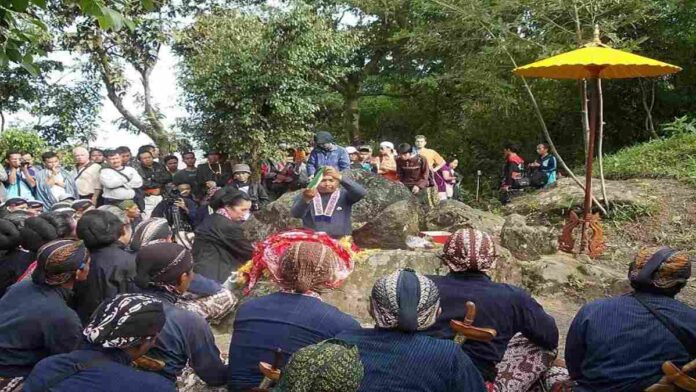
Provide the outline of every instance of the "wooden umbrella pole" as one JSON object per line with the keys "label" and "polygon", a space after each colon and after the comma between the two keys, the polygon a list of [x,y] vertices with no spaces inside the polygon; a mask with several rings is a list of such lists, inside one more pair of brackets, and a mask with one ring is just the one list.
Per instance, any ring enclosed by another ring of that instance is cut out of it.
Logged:
{"label": "wooden umbrella pole", "polygon": [[[580,253],[589,253],[587,233],[589,228],[590,219],[592,212],[592,181],[593,159],[596,137],[597,122],[599,105],[598,99],[599,87],[599,78],[596,76],[590,79],[593,87],[590,97],[590,131],[587,155],[586,158],[586,179],[583,218],[581,238],[580,249]],[[599,75],[599,71],[595,74]]]}

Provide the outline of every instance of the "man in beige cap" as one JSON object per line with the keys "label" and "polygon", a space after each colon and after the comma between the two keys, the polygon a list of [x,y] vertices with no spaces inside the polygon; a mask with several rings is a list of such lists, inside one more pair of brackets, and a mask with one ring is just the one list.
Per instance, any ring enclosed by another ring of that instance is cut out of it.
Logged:
{"label": "man in beige cap", "polygon": [[248,194],[251,199],[252,203],[251,211],[254,212],[259,210],[265,206],[270,200],[267,192],[264,186],[260,182],[251,180],[251,169],[249,165],[245,164],[237,164],[233,166],[233,180],[225,187],[230,187],[239,190]]}

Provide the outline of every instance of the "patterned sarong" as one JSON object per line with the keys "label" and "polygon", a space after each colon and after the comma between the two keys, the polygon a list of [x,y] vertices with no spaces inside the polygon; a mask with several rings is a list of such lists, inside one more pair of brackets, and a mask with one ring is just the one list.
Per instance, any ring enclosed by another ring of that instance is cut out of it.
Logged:
{"label": "patterned sarong", "polygon": [[205,297],[195,297],[186,295],[182,296],[177,302],[177,306],[198,314],[205,318],[211,324],[219,324],[225,317],[231,313],[238,301],[235,295],[224,287],[221,291],[213,295]]}
{"label": "patterned sarong", "polygon": [[550,386],[557,381],[568,378],[566,369],[551,366],[556,358],[556,352],[543,349],[518,333],[510,340],[503,359],[497,366],[498,373],[491,390],[495,392],[533,392],[550,390]]}
{"label": "patterned sarong", "polygon": [[22,389],[24,377],[6,378],[0,377],[0,392],[20,392]]}

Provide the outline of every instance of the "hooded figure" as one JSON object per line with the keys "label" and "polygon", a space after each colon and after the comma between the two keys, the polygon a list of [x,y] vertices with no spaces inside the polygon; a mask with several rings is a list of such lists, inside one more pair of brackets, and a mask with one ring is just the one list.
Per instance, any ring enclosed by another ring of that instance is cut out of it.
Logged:
{"label": "hooded figure", "polygon": [[567,337],[565,354],[567,367],[571,378],[577,386],[572,390],[581,392],[598,391],[614,392],[623,391],[641,391],[660,380],[663,375],[661,367],[666,360],[681,368],[696,356],[696,310],[673,297],[685,286],[691,274],[691,260],[687,253],[666,247],[649,247],[640,250],[629,268],[629,280],[635,291],[626,295],[594,301],[583,306],[576,315],[570,327]]}
{"label": "hooded figure", "polygon": [[308,159],[307,166],[307,173],[311,179],[321,167],[333,167],[342,172],[350,168],[350,160],[347,151],[342,147],[336,145],[333,137],[329,132],[321,131],[314,136],[315,147],[312,151]]}
{"label": "hooded figure", "polygon": [[483,380],[468,356],[452,341],[436,339],[416,332],[427,329],[435,323],[436,318],[440,311],[440,297],[438,289],[430,279],[411,270],[405,269],[378,279],[373,287],[370,302],[370,312],[376,324],[374,329],[366,329],[341,333],[336,337],[357,347],[365,369],[365,375],[359,391],[383,391],[387,390],[447,392],[464,391],[486,391]]}
{"label": "hooded figure", "polygon": [[166,318],[162,303],[155,298],[140,294],[121,294],[101,304],[82,333],[86,342],[78,350],[48,358],[38,363],[24,385],[24,391],[29,392],[47,391],[56,392],[121,392],[126,384],[137,386],[137,390],[152,392],[176,392],[174,383],[154,373],[137,370],[130,366],[132,361],[142,356],[152,345],[165,324]]}

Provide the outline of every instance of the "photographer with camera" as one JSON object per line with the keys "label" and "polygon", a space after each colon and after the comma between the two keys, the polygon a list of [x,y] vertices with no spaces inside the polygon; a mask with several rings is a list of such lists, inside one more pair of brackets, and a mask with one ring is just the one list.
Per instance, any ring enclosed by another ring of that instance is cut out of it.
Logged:
{"label": "photographer with camera", "polygon": [[29,162],[23,161],[21,152],[15,151],[9,151],[6,156],[6,161],[7,165],[5,171],[7,178],[3,181],[6,188],[6,198],[20,197],[26,200],[34,200],[35,198],[33,193],[36,183],[34,176],[29,167]]}
{"label": "photographer with camera", "polygon": [[250,180],[251,172],[249,165],[245,164],[238,164],[233,166],[233,177],[226,187],[241,191],[249,195],[252,204],[251,211],[252,213],[258,211],[266,205],[269,201],[269,196],[264,186],[259,182],[253,182]]}
{"label": "photographer with camera", "polygon": [[174,232],[193,232],[196,220],[196,215],[198,208],[197,204],[190,198],[183,194],[179,187],[186,187],[190,191],[188,184],[182,184],[178,187],[171,183],[165,186],[165,190],[163,195],[163,199],[153,210],[151,217],[158,217],[167,219],[168,223],[172,227]]}

